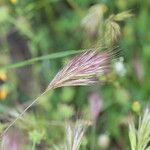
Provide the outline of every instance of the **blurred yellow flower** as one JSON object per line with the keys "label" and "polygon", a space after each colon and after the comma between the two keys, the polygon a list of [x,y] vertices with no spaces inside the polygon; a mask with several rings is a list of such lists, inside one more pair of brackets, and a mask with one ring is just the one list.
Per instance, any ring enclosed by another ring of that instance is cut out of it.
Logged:
{"label": "blurred yellow flower", "polygon": [[0,80],[5,81],[7,80],[7,76],[5,72],[1,71],[0,72]]}
{"label": "blurred yellow flower", "polygon": [[101,7],[104,13],[107,12],[108,8],[105,4],[101,4]]}
{"label": "blurred yellow flower", "polygon": [[7,97],[8,93],[7,89],[5,88],[1,88],[0,91],[0,100],[3,100]]}
{"label": "blurred yellow flower", "polygon": [[17,2],[17,0],[11,0],[9,1],[13,4],[16,4]]}
{"label": "blurred yellow flower", "polygon": [[132,105],[132,110],[137,113],[139,113],[141,109],[141,105],[138,101],[134,101]]}

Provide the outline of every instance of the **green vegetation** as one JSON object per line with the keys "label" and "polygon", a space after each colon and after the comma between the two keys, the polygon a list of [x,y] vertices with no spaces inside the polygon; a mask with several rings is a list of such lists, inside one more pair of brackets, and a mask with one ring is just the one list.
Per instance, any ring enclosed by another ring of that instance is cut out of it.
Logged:
{"label": "green vegetation", "polygon": [[[1,139],[2,149],[10,150],[13,145],[15,150],[43,150],[58,149],[75,150],[79,149],[84,150],[97,150],[102,149],[116,150],[127,149],[148,150],[149,136],[149,111],[145,111],[145,113],[139,124],[138,130],[130,119],[132,115],[136,123],[144,108],[148,106],[150,95],[150,71],[149,67],[150,61],[150,30],[149,26],[150,22],[149,16],[150,12],[150,2],[146,0],[142,1],[138,0],[67,0],[1,0],[0,3],[0,99],[0,134],[17,118],[30,103],[44,91],[61,68],[67,65],[71,58],[89,49],[100,51],[106,51],[111,50],[117,59],[113,59],[112,64],[113,68],[110,72],[103,76],[98,76],[95,72],[89,75],[90,77],[97,76],[102,83],[93,85],[84,86],[67,86],[63,87],[63,83],[59,88],[52,90],[41,96],[39,100],[19,119],[15,123],[5,134]],[[89,84],[91,80],[86,71],[84,75],[82,73],[78,76],[86,78]],[[113,50],[118,47],[120,52]],[[128,123],[130,129],[128,134]],[[62,77],[67,78],[66,74]],[[73,85],[76,83],[71,83],[69,85]],[[64,83],[68,85],[68,82]]]}

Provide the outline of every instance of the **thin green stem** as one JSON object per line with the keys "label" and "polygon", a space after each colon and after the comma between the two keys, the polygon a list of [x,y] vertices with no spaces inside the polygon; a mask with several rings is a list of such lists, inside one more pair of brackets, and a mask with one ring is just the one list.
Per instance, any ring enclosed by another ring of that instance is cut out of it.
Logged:
{"label": "thin green stem", "polygon": [[35,150],[36,143],[34,142],[36,141],[33,141],[32,148],[32,150]]}
{"label": "thin green stem", "polygon": [[18,116],[13,122],[12,120],[12,124],[11,122],[8,127],[4,130],[0,136],[1,139],[5,134],[6,134],[10,127],[11,128],[16,122],[16,121],[20,119],[30,107],[34,104],[45,94],[50,90],[50,89],[51,88],[47,89],[39,96],[31,102],[32,103],[28,105]]}
{"label": "thin green stem", "polygon": [[95,139],[96,133],[96,123],[94,123],[94,125],[92,127],[92,131],[90,132],[92,132],[91,145],[91,150],[95,150],[95,146],[96,138]]}
{"label": "thin green stem", "polygon": [[71,7],[81,16],[82,16],[82,9],[76,4],[74,0],[66,0]]}

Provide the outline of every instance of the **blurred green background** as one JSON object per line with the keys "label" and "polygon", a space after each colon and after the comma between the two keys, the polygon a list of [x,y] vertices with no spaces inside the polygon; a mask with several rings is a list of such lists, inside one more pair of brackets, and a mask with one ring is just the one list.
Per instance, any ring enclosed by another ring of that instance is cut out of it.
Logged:
{"label": "blurred green background", "polygon": [[[128,122],[131,114],[136,118],[144,108],[148,105],[150,97],[150,27],[150,1],[146,0],[59,0],[0,0],[0,118],[1,122],[0,127],[1,132],[8,124],[26,106],[44,90],[61,67],[65,65],[71,57],[82,49],[91,48],[98,41],[106,41],[109,37],[115,45],[118,45],[121,50],[121,56],[114,65],[114,70],[108,77],[111,82],[101,85],[86,87],[66,87],[51,91],[40,99],[40,101],[27,112],[23,119],[18,121],[13,129],[17,128],[21,132],[18,132],[16,138],[17,144],[21,144],[22,149],[37,149],[47,150],[52,148],[56,145],[62,144],[64,137],[64,122],[70,120],[74,121],[77,119],[92,120],[92,125],[88,128],[81,145],[81,150],[92,150],[107,149],[111,150],[130,149],[128,137]],[[110,15],[120,13],[128,10],[134,15],[131,17],[125,17],[121,19],[112,20],[116,28],[112,34],[104,35],[108,30],[107,22]],[[18,142],[20,138],[22,142]],[[115,38],[115,33],[118,36]]]}

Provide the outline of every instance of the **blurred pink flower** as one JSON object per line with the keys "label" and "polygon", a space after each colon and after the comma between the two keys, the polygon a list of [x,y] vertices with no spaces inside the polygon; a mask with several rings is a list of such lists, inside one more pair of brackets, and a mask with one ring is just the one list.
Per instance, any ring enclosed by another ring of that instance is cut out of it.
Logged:
{"label": "blurred pink flower", "polygon": [[21,150],[21,146],[20,148],[21,145],[20,140],[21,142],[19,134],[18,135],[17,130],[10,130],[8,133],[3,136],[2,141],[2,149],[5,150]]}
{"label": "blurred pink flower", "polygon": [[139,81],[143,81],[144,74],[144,70],[140,59],[138,56],[135,56],[133,60],[133,64],[137,77],[139,80]]}
{"label": "blurred pink flower", "polygon": [[94,92],[90,93],[90,94],[88,98],[90,106],[91,112],[91,116],[93,121],[96,122],[98,118],[100,112],[102,111],[103,107],[103,101],[99,94],[97,92]]}

